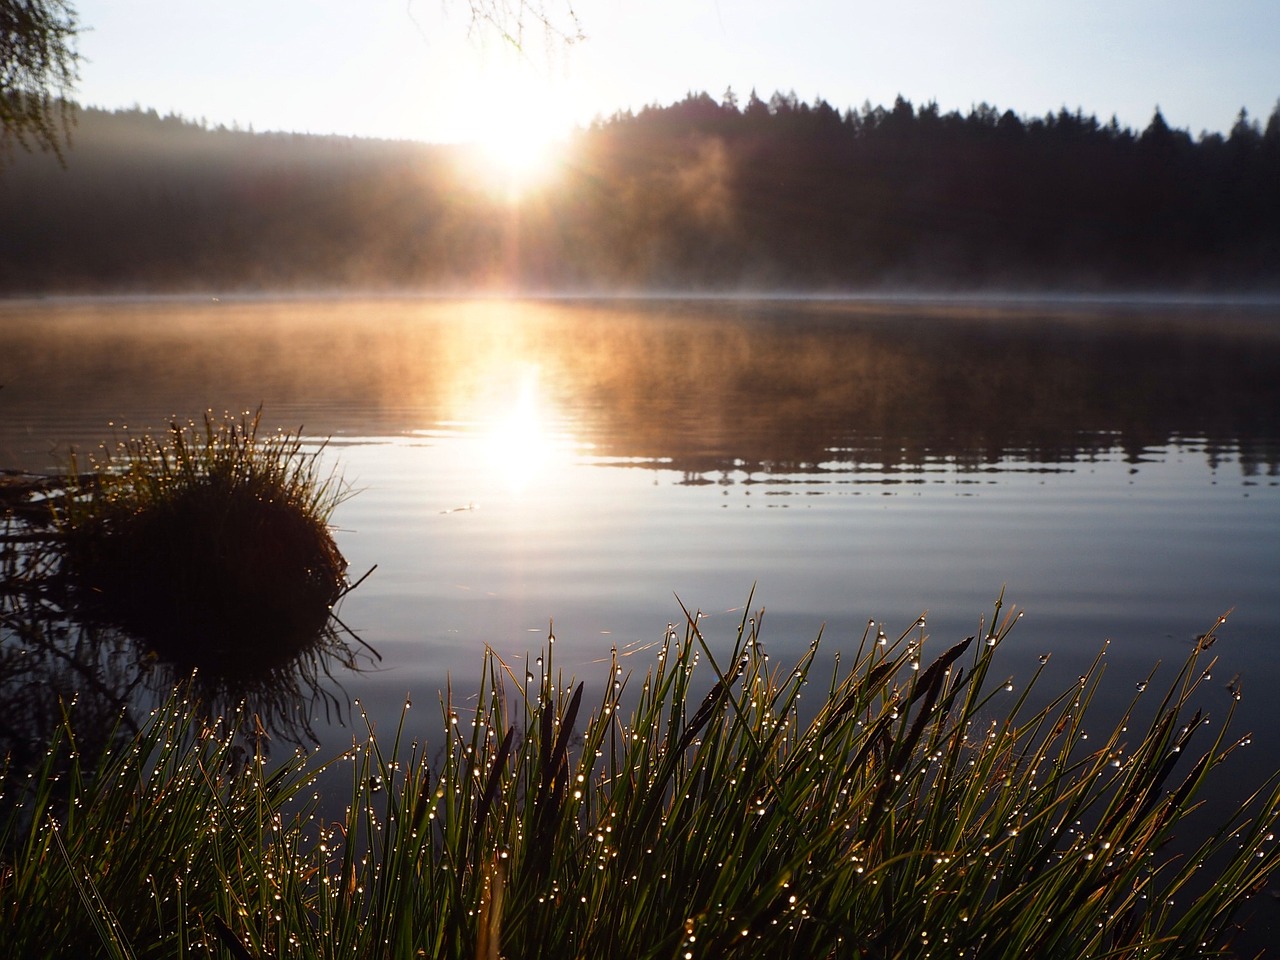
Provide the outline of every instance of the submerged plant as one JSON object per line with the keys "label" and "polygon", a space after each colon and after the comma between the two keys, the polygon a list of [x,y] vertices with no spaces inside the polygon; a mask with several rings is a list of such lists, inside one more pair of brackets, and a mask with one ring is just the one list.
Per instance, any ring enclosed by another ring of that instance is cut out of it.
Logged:
{"label": "submerged plant", "polygon": [[65,566],[85,607],[133,633],[184,667],[197,666],[223,673],[262,672],[266,666],[287,661],[327,625],[331,607],[346,590],[346,565],[329,532],[327,520],[344,495],[340,482],[319,472],[320,450],[306,452],[300,434],[259,435],[259,414],[221,421],[206,413],[203,425],[173,423],[165,436],[142,435],[123,439],[92,464],[91,482],[75,484],[59,506],[59,521],[65,536]]}
{"label": "submerged plant", "polygon": [[[1226,736],[1230,713],[1211,724],[1201,703],[1213,631],[1201,638],[1164,693],[1140,692],[1109,733],[1084,735],[1103,660],[1055,698],[990,682],[994,658],[1016,619],[1009,615],[927,660],[923,619],[895,641],[869,628],[846,670],[838,656],[828,680],[817,678],[817,640],[798,664],[780,668],[764,653],[758,617],[744,617],[731,650],[717,654],[690,613],[683,636],[672,626],[642,678],[629,674],[616,652],[595,710],[584,717],[585,686],[556,672],[550,654],[516,670],[488,652],[473,709],[442,697],[442,730],[430,740],[405,742],[405,720],[390,738],[370,733],[336,761],[314,768],[300,755],[272,769],[260,754],[235,763],[231,738],[182,727],[183,705],[175,699],[127,749],[70,772],[57,799],[41,779],[0,813],[0,949],[11,955],[54,955],[75,936],[119,956],[352,957],[888,957],[1199,958],[1227,949],[1240,908],[1280,863],[1280,790],[1273,776],[1245,805],[1196,835],[1187,819],[1211,774],[1245,742]],[[303,799],[322,778],[327,787],[351,765],[346,800]],[[51,755],[74,748],[74,715]]]}

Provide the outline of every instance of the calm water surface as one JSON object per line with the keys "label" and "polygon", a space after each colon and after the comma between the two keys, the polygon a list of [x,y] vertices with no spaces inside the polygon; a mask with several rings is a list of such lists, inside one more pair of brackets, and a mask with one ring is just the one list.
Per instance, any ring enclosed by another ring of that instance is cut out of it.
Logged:
{"label": "calm water surface", "polygon": [[[341,617],[383,656],[375,668],[342,681],[382,723],[394,722],[407,695],[428,706],[451,674],[456,690],[476,680],[484,644],[512,663],[540,651],[553,621],[559,665],[593,684],[615,645],[639,668],[683,603],[707,613],[706,635],[728,649],[753,587],[772,657],[794,661],[821,629],[828,654],[854,647],[871,618],[895,636],[925,610],[936,650],[973,632],[999,593],[1026,612],[1007,650],[1008,673],[1027,676],[1041,653],[1052,652],[1056,679],[1074,678],[1109,638],[1109,678],[1125,701],[1156,659],[1180,664],[1194,638],[1231,610],[1219,644],[1222,710],[1232,674],[1244,675],[1240,728],[1256,731],[1255,767],[1280,762],[1280,456],[1280,309],[1196,306],[928,303],[325,301],[5,303],[0,311],[0,466],[45,471],[113,436],[215,412],[263,409],[264,422],[330,440],[324,455],[357,492],[337,510],[337,539],[355,575],[378,568],[341,606]],[[413,711],[417,722],[434,729],[433,711]]]}

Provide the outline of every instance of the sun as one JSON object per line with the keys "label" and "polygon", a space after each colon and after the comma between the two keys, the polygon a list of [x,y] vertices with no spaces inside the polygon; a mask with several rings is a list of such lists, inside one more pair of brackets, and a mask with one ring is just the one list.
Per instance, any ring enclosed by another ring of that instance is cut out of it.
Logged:
{"label": "sun", "polygon": [[545,127],[539,127],[516,117],[512,117],[482,133],[474,143],[478,172],[492,188],[511,199],[519,199],[532,190],[548,183],[559,165],[563,142]]}
{"label": "sun", "polygon": [[544,71],[525,60],[508,59],[488,63],[473,75],[466,101],[469,107],[466,140],[473,148],[472,159],[477,173],[491,189],[513,199],[549,182],[563,162],[567,141],[573,125],[563,87]]}

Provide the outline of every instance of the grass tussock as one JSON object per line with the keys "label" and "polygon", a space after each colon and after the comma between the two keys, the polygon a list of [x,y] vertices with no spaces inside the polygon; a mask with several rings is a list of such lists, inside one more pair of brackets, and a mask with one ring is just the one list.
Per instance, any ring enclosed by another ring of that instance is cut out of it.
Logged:
{"label": "grass tussock", "polygon": [[[764,957],[1201,958],[1227,946],[1241,907],[1280,863],[1280,792],[1273,777],[1244,807],[1195,834],[1187,820],[1207,780],[1247,742],[1227,736],[1233,698],[1216,721],[1203,711],[1213,632],[1204,636],[1166,688],[1141,691],[1110,732],[1086,725],[1104,659],[1057,697],[993,681],[993,662],[1014,616],[940,651],[926,642],[923,620],[894,642],[870,628],[850,662],[819,676],[816,641],[800,663],[780,668],[765,655],[757,618],[744,618],[732,650],[712,650],[696,614],[668,632],[643,675],[629,672],[616,655],[589,711],[585,686],[556,672],[550,654],[516,670],[487,653],[478,697],[468,710],[445,694],[438,733],[409,743],[404,728],[360,737],[341,758],[316,766],[303,754],[272,768],[262,754],[238,755],[237,715],[222,729],[196,725],[182,700],[174,698],[126,748],[94,761],[77,756],[74,712],[49,755],[74,758],[61,783],[9,784],[0,821],[0,951],[10,956],[595,958]],[[315,783],[349,783],[344,813],[320,805]]]}
{"label": "grass tussock", "polygon": [[325,627],[333,604],[346,589],[346,564],[330,534],[327,520],[344,495],[340,482],[319,470],[320,451],[306,452],[300,434],[259,432],[259,414],[221,421],[207,413],[202,425],[173,423],[165,436],[126,436],[92,463],[91,482],[76,482],[57,508],[64,539],[65,566],[84,608],[144,639],[167,657],[182,664],[227,672],[242,660],[247,671],[261,672],[263,660],[287,661]]}

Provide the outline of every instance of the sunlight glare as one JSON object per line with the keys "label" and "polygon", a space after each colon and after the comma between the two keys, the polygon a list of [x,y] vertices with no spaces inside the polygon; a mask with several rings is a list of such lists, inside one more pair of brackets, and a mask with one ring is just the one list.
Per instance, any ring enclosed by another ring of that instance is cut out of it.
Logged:
{"label": "sunlight glare", "polygon": [[573,123],[570,106],[565,102],[564,93],[546,73],[519,59],[506,58],[486,65],[474,78],[468,139],[476,149],[476,171],[489,187],[513,200],[546,183],[554,173]]}
{"label": "sunlight glare", "polygon": [[510,199],[518,199],[529,190],[545,183],[554,169],[558,145],[543,129],[538,129],[531,119],[511,118],[505,124],[485,133],[476,143],[479,153],[479,165],[487,181]]}
{"label": "sunlight glare", "polygon": [[495,475],[505,476],[512,493],[522,493],[551,467],[565,446],[564,438],[556,434],[550,427],[550,418],[541,401],[538,366],[530,364],[523,369],[515,386],[515,394],[495,411],[484,434],[492,469]]}

